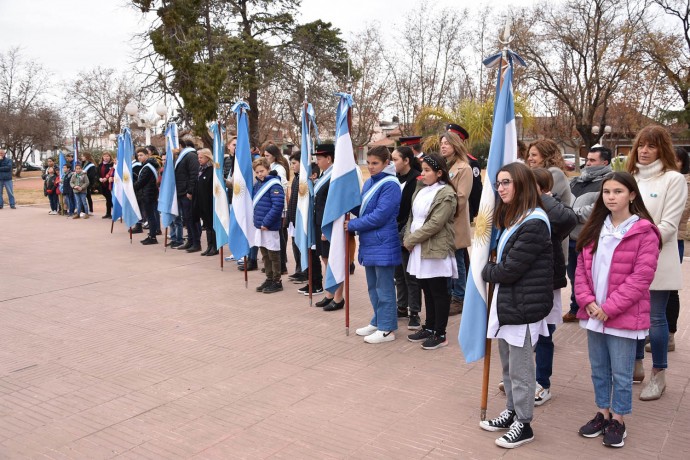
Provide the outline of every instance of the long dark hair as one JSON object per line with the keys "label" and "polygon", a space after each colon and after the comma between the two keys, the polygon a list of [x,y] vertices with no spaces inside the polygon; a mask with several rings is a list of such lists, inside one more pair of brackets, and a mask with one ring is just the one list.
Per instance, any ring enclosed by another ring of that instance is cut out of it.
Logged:
{"label": "long dark hair", "polygon": [[[603,186],[608,182],[612,180],[616,181],[623,185],[630,192],[635,192],[635,197],[629,205],[629,209],[631,213],[649,221],[654,224],[653,218],[650,215],[645,205],[641,195],[636,181],[630,173],[621,171],[614,172],[603,181],[600,188],[599,195],[589,218],[581,231],[577,241],[576,248],[578,252],[583,250],[588,244],[593,243],[593,252],[596,252],[601,229],[606,218],[610,213],[609,209],[605,206],[603,198]],[[660,239],[659,248],[661,249],[662,243]]]}
{"label": "long dark hair", "polygon": [[450,180],[448,170],[448,165],[445,159],[441,154],[437,153],[427,153],[422,158],[422,162],[427,164],[432,170],[436,172],[441,171],[441,175],[438,180],[443,182],[449,185],[454,188]]}
{"label": "long dark hair", "polygon": [[684,175],[690,173],[690,157],[686,149],[678,146],[674,148],[677,160],[681,162],[680,173]]}
{"label": "long dark hair", "polygon": [[407,159],[411,168],[416,171],[421,172],[421,165],[419,160],[415,156],[413,151],[410,147],[404,146],[400,146],[393,150],[398,152],[403,160],[403,161]]}
{"label": "long dark hair", "polygon": [[519,223],[525,216],[530,211],[538,207],[542,207],[542,203],[539,194],[535,177],[530,168],[521,163],[515,162],[503,166],[498,172],[506,172],[510,174],[514,189],[513,201],[507,204],[498,198],[494,216],[494,222],[498,228],[503,229]]}
{"label": "long dark hair", "polygon": [[387,147],[383,146],[375,146],[367,151],[367,156],[373,156],[385,163],[391,160],[391,156],[390,152]]}
{"label": "long dark hair", "polygon": [[279,148],[274,144],[270,144],[265,147],[265,151],[272,155],[277,163],[283,166],[286,172],[286,178],[289,182],[290,178],[290,170],[288,162],[282,154]]}

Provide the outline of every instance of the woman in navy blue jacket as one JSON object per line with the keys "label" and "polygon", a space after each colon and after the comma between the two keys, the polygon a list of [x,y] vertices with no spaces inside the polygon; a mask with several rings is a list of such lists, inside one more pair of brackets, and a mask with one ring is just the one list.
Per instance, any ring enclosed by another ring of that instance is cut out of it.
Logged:
{"label": "woman in navy blue jacket", "polygon": [[369,295],[374,311],[374,315],[369,325],[358,329],[356,334],[364,337],[364,341],[370,343],[380,343],[395,340],[394,332],[397,328],[397,311],[394,279],[395,267],[401,264],[401,252],[396,219],[398,215],[401,198],[401,191],[394,166],[390,162],[390,153],[386,147],[378,146],[368,151],[367,164],[371,177],[365,182],[362,192],[362,204],[354,213],[360,216],[345,224],[348,231],[358,233],[360,242],[359,263],[365,267]]}
{"label": "woman in navy blue jacket", "polygon": [[257,292],[272,293],[283,290],[281,277],[280,238],[279,232],[282,222],[282,215],[285,201],[283,188],[276,172],[270,171],[270,166],[266,158],[262,157],[253,161],[253,168],[257,178],[254,188],[253,204],[254,208],[253,221],[257,230],[256,237],[256,244],[260,249],[262,255],[266,276],[266,281],[256,288]]}

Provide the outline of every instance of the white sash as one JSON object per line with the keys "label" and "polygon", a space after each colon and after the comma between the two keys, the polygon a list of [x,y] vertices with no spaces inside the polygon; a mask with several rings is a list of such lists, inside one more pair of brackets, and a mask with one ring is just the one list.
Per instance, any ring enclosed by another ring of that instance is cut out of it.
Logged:
{"label": "white sash", "polygon": [[192,151],[195,151],[195,149],[190,147],[187,147],[180,153],[176,161],[175,162],[175,169],[181,161],[186,155],[187,154]]}
{"label": "white sash", "polygon": [[496,260],[500,262],[505,245],[509,238],[516,232],[519,227],[529,220],[534,219],[539,219],[545,222],[550,232],[550,225],[547,214],[540,208],[535,208],[518,224],[510,227],[505,230],[501,235],[499,239],[497,250],[497,258]]}
{"label": "white sash", "polygon": [[314,186],[314,194],[316,194],[325,184],[329,182],[332,174],[332,166],[327,170],[325,171],[323,175],[319,178]]}
{"label": "white sash", "polygon": [[85,173],[90,169],[95,166],[94,165],[93,163],[89,163],[83,170]]}
{"label": "white sash", "polygon": [[274,176],[273,176],[265,182],[263,184],[259,190],[256,194],[253,199],[253,207],[255,207],[263,196],[267,193],[274,183],[281,185],[280,179]]}
{"label": "white sash", "polygon": [[363,197],[359,215],[362,216],[365,212],[367,206],[370,200],[379,188],[384,184],[388,182],[392,182],[399,183],[395,176],[388,175],[377,182],[365,193]]}
{"label": "white sash", "polygon": [[157,182],[158,179],[158,173],[154,167],[149,163],[146,163],[142,166],[144,167],[148,167],[153,173]]}

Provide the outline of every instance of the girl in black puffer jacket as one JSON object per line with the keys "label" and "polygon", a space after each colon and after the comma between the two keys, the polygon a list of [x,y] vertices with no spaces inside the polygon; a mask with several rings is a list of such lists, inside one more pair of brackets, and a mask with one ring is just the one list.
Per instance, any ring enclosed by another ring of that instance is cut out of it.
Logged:
{"label": "girl in black puffer jacket", "polygon": [[547,335],[548,331],[545,319],[553,306],[553,253],[549,220],[544,212],[534,176],[526,165],[519,163],[511,163],[500,169],[494,186],[500,198],[497,203],[493,222],[500,231],[497,253],[497,262],[488,262],[481,274],[485,281],[495,284],[494,297],[490,309],[487,337],[498,340],[506,398],[506,409],[497,418],[480,422],[480,427],[488,431],[509,430],[504,436],[496,440],[497,445],[507,448],[513,448],[532,441],[534,436],[530,425],[533,413],[535,388],[535,371],[531,348],[540,334]]}

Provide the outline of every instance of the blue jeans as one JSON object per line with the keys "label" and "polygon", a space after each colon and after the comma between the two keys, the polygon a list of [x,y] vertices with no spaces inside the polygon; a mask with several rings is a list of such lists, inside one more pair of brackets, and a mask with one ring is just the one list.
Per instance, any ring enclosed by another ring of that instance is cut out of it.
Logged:
{"label": "blue jeans", "polygon": [[75,198],[73,193],[71,194],[66,194],[64,195],[65,205],[67,212],[68,215],[73,215],[76,210],[76,203]]}
{"label": "blue jeans", "polygon": [[76,193],[74,194],[77,206],[77,213],[79,213],[83,212],[88,215],[89,209],[87,200],[87,196],[86,192],[82,192],[84,193]]}
{"label": "blue jeans", "polygon": [[[668,368],[667,361],[669,335],[668,324],[666,316],[666,308],[671,291],[653,290],[650,293],[651,310],[650,315],[650,325],[649,334],[652,353],[653,368],[658,369],[664,369]],[[637,343],[636,359],[644,359],[644,350],[645,340],[640,338]]]}
{"label": "blue jeans", "polygon": [[176,216],[172,222],[170,226],[171,232],[170,238],[172,243],[176,243],[183,244],[183,230],[182,219],[180,216]]}
{"label": "blue jeans", "polygon": [[463,248],[455,250],[455,256],[458,274],[458,279],[451,279],[450,284],[451,282],[450,290],[452,297],[460,300],[464,300],[466,280],[465,254],[468,249]]}
{"label": "blue jeans", "polygon": [[576,250],[576,240],[569,239],[569,244],[568,261],[566,269],[567,275],[571,285],[570,309],[569,312],[573,314],[576,314],[579,308],[575,296],[575,275],[577,263],[577,259],[579,254]]}
{"label": "blue jeans", "polygon": [[549,337],[539,335],[535,350],[536,372],[536,381],[544,388],[550,388],[550,378],[552,374],[553,360],[554,353],[553,334],[556,328],[556,324],[548,324]]}
{"label": "blue jeans", "polygon": [[369,296],[375,314],[369,323],[383,331],[393,331],[397,329],[397,311],[394,278],[395,266],[365,266],[365,271]]}
{"label": "blue jeans", "polygon": [[10,180],[0,180],[0,207],[4,207],[3,194],[3,189],[6,189],[8,197],[10,207],[15,207],[15,200],[13,192],[13,182],[10,178]]}
{"label": "blue jeans", "polygon": [[632,380],[635,357],[636,340],[595,332],[587,330],[589,356],[591,368],[591,374],[595,395],[595,403],[599,409],[611,409],[614,414],[625,415],[632,412]]}

